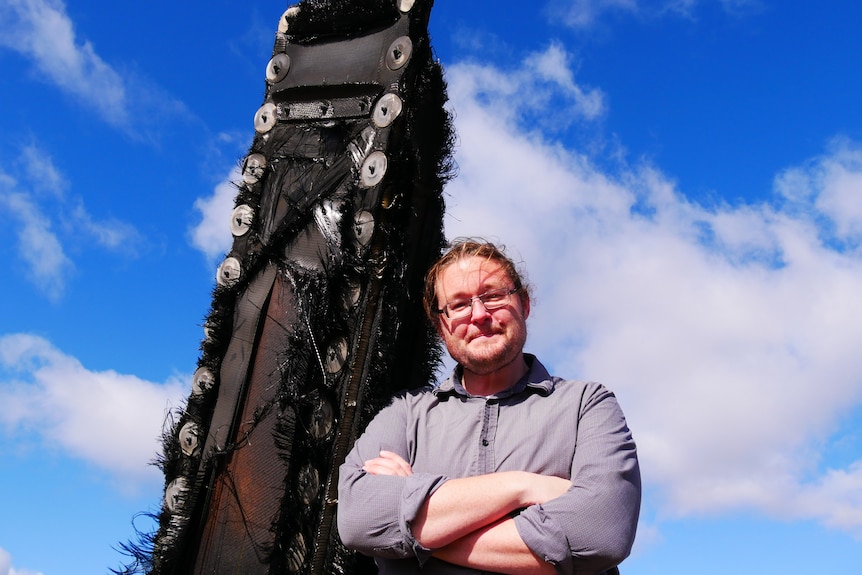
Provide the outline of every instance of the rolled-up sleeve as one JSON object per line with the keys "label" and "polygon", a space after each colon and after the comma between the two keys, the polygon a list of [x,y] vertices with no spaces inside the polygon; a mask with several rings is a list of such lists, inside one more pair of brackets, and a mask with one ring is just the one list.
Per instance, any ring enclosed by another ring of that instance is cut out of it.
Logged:
{"label": "rolled-up sleeve", "polygon": [[598,573],[617,565],[629,555],[634,540],[640,507],[641,491],[640,475],[634,441],[614,395],[601,385],[594,384],[585,387],[579,399],[576,444],[571,471],[572,485],[565,494],[542,505],[535,505],[526,509],[515,518],[515,524],[522,539],[533,552],[555,566],[559,574],[568,575],[581,571]]}
{"label": "rolled-up sleeve", "polygon": [[411,533],[410,525],[425,501],[447,478],[441,474],[415,473],[408,477],[369,474],[362,469],[364,461],[377,457],[381,450],[391,451],[410,461],[409,447],[404,432],[403,406],[396,397],[395,402],[380,412],[357,441],[339,471],[337,524],[340,537],[346,546],[367,555],[391,559],[414,557],[424,564],[432,552],[418,543]]}

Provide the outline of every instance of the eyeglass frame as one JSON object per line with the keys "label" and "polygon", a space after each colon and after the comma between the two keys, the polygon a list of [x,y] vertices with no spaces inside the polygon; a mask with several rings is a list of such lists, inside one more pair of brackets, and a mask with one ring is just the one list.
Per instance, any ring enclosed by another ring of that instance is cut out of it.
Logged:
{"label": "eyeglass frame", "polygon": [[[442,308],[436,308],[436,313],[445,315],[449,320],[465,318],[472,312],[474,301],[478,300],[486,311],[496,310],[506,306],[512,300],[510,296],[524,289],[519,287],[513,288],[507,288],[496,288],[472,297],[455,300],[455,302],[446,302]],[[464,309],[464,313],[452,316],[448,310],[452,303],[466,303]],[[506,299],[498,304],[495,303],[489,308],[485,298],[494,295],[504,295]]]}

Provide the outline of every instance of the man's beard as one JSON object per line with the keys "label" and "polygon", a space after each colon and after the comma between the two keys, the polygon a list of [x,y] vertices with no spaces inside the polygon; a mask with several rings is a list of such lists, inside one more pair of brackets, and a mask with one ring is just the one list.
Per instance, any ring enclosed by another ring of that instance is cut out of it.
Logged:
{"label": "man's beard", "polygon": [[[509,365],[520,358],[526,339],[526,328],[522,327],[509,334],[504,346],[500,347],[495,346],[488,350],[484,345],[477,348],[470,348],[468,344],[456,349],[448,347],[450,355],[466,370],[477,375],[488,375]],[[471,343],[482,337],[472,338]]]}

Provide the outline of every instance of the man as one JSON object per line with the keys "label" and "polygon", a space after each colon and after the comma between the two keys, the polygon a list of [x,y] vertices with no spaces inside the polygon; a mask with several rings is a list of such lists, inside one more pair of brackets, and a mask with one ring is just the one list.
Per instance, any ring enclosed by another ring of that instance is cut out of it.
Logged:
{"label": "man", "polygon": [[535,357],[523,352],[530,306],[529,290],[511,260],[493,244],[464,239],[456,243],[430,270],[426,280],[424,305],[456,365],[453,375],[438,387],[405,392],[375,417],[340,468],[338,526],[345,545],[375,557],[381,573],[466,574],[480,571],[504,573],[617,573],[615,566],[629,554],[634,539],[640,503],[640,478],[634,442],[614,395],[599,384],[553,378]]}

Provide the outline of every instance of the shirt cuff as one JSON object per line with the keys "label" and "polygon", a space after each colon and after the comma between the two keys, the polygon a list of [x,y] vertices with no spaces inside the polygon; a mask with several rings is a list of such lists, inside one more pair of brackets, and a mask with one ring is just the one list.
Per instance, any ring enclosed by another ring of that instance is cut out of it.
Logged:
{"label": "shirt cuff", "polygon": [[565,533],[557,522],[546,511],[541,505],[532,505],[514,518],[516,528],[523,541],[534,553],[545,561],[552,564],[560,575],[573,575],[573,563],[567,537]]}
{"label": "shirt cuff", "polygon": [[444,476],[424,473],[415,473],[407,477],[402,493],[399,521],[401,531],[404,535],[407,546],[412,549],[421,567],[431,556],[432,550],[421,545],[415,538],[412,533],[411,525],[427,498],[437,490],[448,478]]}

